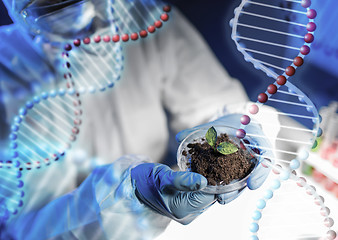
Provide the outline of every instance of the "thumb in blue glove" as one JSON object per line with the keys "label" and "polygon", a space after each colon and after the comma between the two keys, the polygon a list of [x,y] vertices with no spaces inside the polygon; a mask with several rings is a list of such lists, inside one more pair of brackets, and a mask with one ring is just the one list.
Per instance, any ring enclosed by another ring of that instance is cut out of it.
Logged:
{"label": "thumb in blue glove", "polygon": [[207,186],[207,179],[199,174],[191,172],[175,172],[167,166],[162,164],[145,163],[134,167],[131,171],[131,176],[136,195],[140,201],[157,212],[175,220],[183,224],[187,224],[194,220],[198,216],[202,213],[216,201],[215,195],[203,193],[200,190]]}

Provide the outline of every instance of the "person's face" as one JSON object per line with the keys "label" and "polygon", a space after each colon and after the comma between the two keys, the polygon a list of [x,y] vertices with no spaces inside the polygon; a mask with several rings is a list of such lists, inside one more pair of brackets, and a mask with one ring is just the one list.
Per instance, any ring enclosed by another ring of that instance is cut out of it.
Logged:
{"label": "person's face", "polygon": [[14,20],[35,35],[39,34],[64,39],[71,39],[85,35],[90,35],[91,32],[97,31],[97,28],[102,28],[108,26],[111,18],[109,11],[109,6],[110,0],[11,0],[5,0]]}
{"label": "person's face", "polygon": [[76,38],[81,38],[88,37],[94,34],[100,34],[110,28],[111,35],[117,31],[126,32],[140,31],[142,27],[146,27],[153,24],[154,18],[152,11],[156,13],[158,2],[154,0],[5,0],[12,16],[17,24],[21,24],[25,28],[34,35],[41,35],[50,41],[55,42],[62,42],[66,40],[72,40]]}

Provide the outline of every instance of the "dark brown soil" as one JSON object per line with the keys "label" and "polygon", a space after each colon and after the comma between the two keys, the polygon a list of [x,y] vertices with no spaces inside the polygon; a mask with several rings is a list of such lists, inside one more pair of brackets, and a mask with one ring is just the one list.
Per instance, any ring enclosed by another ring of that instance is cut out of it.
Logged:
{"label": "dark brown soil", "polygon": [[[253,158],[247,150],[244,150],[238,146],[239,150],[233,154],[224,155],[216,151],[203,139],[203,143],[191,143],[187,145],[189,153],[191,154],[191,161],[188,167],[190,167],[192,172],[198,173],[206,177],[209,185],[229,184],[232,180],[237,179],[241,179],[250,173],[254,166],[254,163],[250,161]],[[230,140],[226,134],[220,134],[217,139],[217,145],[222,142],[230,142],[236,145],[238,145]],[[187,155],[187,152],[183,152],[184,155]]]}

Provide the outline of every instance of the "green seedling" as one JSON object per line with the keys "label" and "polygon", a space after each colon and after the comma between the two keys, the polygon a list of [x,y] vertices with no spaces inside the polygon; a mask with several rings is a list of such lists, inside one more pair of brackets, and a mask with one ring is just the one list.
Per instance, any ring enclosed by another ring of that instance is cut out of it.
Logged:
{"label": "green seedling", "polygon": [[209,128],[205,136],[207,143],[216,151],[217,151],[222,154],[225,155],[231,154],[237,152],[238,150],[237,146],[229,142],[223,142],[219,143],[216,147],[217,138],[217,134],[216,130],[213,126]]}

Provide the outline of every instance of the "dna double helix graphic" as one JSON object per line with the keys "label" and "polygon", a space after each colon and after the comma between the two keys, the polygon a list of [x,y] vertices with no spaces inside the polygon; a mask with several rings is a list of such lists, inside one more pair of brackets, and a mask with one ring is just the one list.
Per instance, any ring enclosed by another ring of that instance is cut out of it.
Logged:
{"label": "dna double helix graphic", "polygon": [[[121,42],[136,41],[142,38],[146,38],[149,34],[153,34],[158,29],[162,27],[165,22],[169,20],[168,12],[172,9],[166,4],[162,9],[158,6],[162,3],[153,1],[130,1],[127,3],[121,0],[116,0],[111,5],[111,21],[113,24],[108,29],[104,29],[96,33],[92,38],[88,37],[81,39],[76,39],[71,43],[65,45],[63,55],[65,60],[65,64],[68,68],[70,72],[66,73],[63,78],[74,81],[77,90],[81,93],[89,92],[94,93],[98,90],[103,91],[114,86],[114,83],[120,79],[123,68],[123,53]],[[90,62],[92,66],[90,69],[83,67],[85,62]],[[87,80],[89,75],[91,80]],[[96,76],[100,76],[100,79]]]}
{"label": "dna double helix graphic", "polygon": [[[244,139],[245,146],[252,147],[251,143],[245,140],[246,136],[265,139],[276,144],[275,148],[267,148],[261,147],[255,154],[263,166],[271,168],[276,177],[271,181],[262,198],[257,201],[257,208],[253,214],[250,229],[252,240],[263,239],[307,239],[313,237],[323,237],[327,239],[335,239],[336,233],[331,229],[335,221],[329,216],[330,212],[329,208],[325,206],[323,197],[316,192],[316,188],[296,171],[304,160],[308,158],[310,149],[317,146],[316,138],[322,135],[322,130],[318,127],[321,119],[315,106],[305,94],[290,81],[296,73],[297,69],[303,65],[305,56],[310,53],[316,27],[315,20],[317,14],[316,10],[311,8],[311,0],[243,0],[235,11],[235,15],[230,23],[232,27],[232,37],[238,49],[243,55],[245,60],[252,63],[256,69],[261,70],[267,74],[268,88],[257,96],[257,102],[250,106],[247,113],[240,118],[241,126],[236,133],[237,138]],[[257,123],[272,128],[280,128],[278,136],[272,137],[252,134],[247,128],[251,123]],[[267,121],[260,121],[256,119],[268,119],[272,114],[276,114],[281,122]],[[292,19],[291,14],[297,15],[296,21]],[[273,111],[265,106],[271,106],[278,111]]]}
{"label": "dna double helix graphic", "polygon": [[[42,92],[30,99],[18,110],[18,114],[13,120],[9,137],[10,143],[8,150],[11,154],[10,160],[0,161],[0,225],[18,213],[24,204],[25,188],[23,177],[26,171],[37,171],[63,159],[71,148],[81,130],[83,112],[81,99],[87,92],[92,94],[113,88],[116,82],[120,80],[124,66],[122,44],[130,40],[134,41],[144,38],[160,29],[169,18],[170,7],[159,1],[149,0],[130,1],[126,0],[115,0],[110,2],[110,8],[103,11],[108,15],[103,25],[98,28],[94,33],[89,31],[88,36],[82,36],[70,43],[64,44],[60,50],[60,54],[63,61],[61,69],[57,68],[61,76],[56,85],[49,86],[50,90]],[[47,8],[60,8],[57,4],[50,7],[40,6],[33,6],[35,11],[47,11]],[[89,0],[75,3],[74,7],[85,6]],[[91,67],[86,67],[85,63],[89,63]]]}
{"label": "dna double helix graphic", "polygon": [[65,88],[60,88],[56,90],[46,91],[28,100],[25,105],[20,108],[17,115],[14,119],[11,127],[9,151],[11,154],[11,159],[6,161],[0,161],[0,177],[1,181],[0,194],[1,209],[0,218],[1,222],[8,220],[11,216],[16,215],[21,207],[23,206],[25,193],[22,177],[26,170],[39,169],[48,166],[53,162],[62,159],[72,143],[76,140],[76,136],[79,132],[79,128],[81,121],[82,110],[78,92],[73,89]]}

